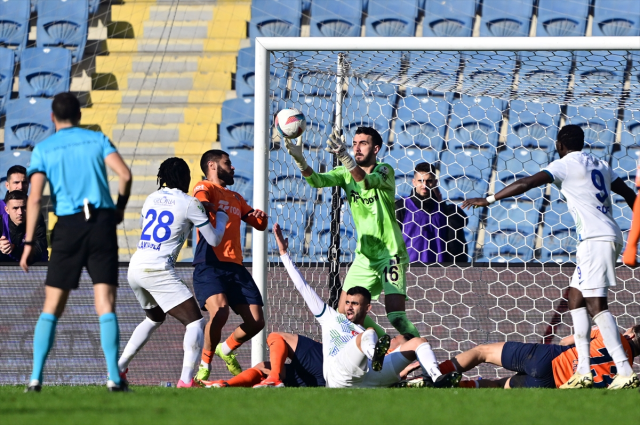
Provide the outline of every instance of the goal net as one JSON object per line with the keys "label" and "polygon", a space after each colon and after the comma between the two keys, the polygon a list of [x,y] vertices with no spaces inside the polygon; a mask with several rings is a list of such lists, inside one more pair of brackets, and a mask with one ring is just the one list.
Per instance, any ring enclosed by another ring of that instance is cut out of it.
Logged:
{"label": "goal net", "polygon": [[[324,298],[334,300],[355,253],[357,235],[343,189],[313,189],[307,184],[273,128],[273,115],[282,108],[297,108],[305,114],[308,126],[301,139],[308,164],[318,173],[336,167],[335,159],[323,149],[334,127],[344,132],[349,146],[358,126],[374,127],[384,140],[377,158],[395,169],[396,200],[412,197],[414,168],[423,161],[435,167],[440,197],[449,211],[438,238],[445,240],[444,249],[431,244],[433,263],[412,262],[407,275],[407,316],[445,359],[480,343],[507,341],[557,343],[572,330],[564,299],[575,264],[576,241],[574,220],[555,185],[533,189],[523,195],[459,214],[462,200],[494,194],[515,180],[536,173],[558,157],[554,144],[559,129],[566,124],[577,124],[585,131],[586,151],[610,163],[616,173],[634,189],[640,128],[640,52],[629,39],[584,38],[542,41],[538,39],[464,40],[351,40],[256,39],[255,157],[254,206],[267,209],[272,222],[278,222],[289,239],[290,255]],[[268,294],[269,312],[267,331],[288,331],[319,337],[319,329],[281,267],[274,237],[253,232],[253,274]],[[623,328],[640,321],[640,285],[629,268],[619,266],[617,286],[610,291],[610,308]],[[631,209],[615,194],[609,199],[614,217],[626,235],[631,223]],[[380,298],[372,310],[378,322],[393,334]],[[491,368],[476,371],[483,376],[494,376],[501,371]],[[262,346],[255,344],[254,361],[260,357]]]}

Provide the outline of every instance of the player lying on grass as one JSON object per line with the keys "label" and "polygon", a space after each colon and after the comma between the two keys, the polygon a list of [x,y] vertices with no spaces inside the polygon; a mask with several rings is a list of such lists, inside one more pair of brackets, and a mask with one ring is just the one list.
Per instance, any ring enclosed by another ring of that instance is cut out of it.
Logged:
{"label": "player lying on grass", "polygon": [[344,387],[370,387],[387,386],[397,381],[400,371],[417,359],[428,374],[442,385],[453,384],[459,380],[459,375],[455,373],[444,376],[440,373],[435,356],[428,342],[422,338],[414,338],[394,353],[385,356],[390,346],[391,338],[387,335],[378,338],[374,328],[364,329],[364,318],[371,309],[371,295],[364,287],[355,286],[349,289],[344,300],[344,314],[339,313],[325,303],[307,283],[291,260],[287,252],[288,240],[283,237],[281,227],[276,223],[273,230],[282,260],[290,276],[311,312],[322,327],[323,363],[323,374],[327,387],[339,388]]}
{"label": "player lying on grass", "polygon": [[[490,363],[518,373],[511,377],[497,380],[483,379],[476,381],[461,381],[460,387],[483,388],[553,388],[560,387],[572,378],[578,363],[578,353],[573,335],[561,339],[560,345],[512,342],[508,342],[480,345],[440,364],[441,371],[445,372],[454,370],[461,373],[468,371],[483,363]],[[590,372],[593,378],[593,387],[602,388],[609,387],[616,375],[616,366],[605,346],[604,337],[598,328],[594,326],[591,331],[590,358]],[[620,336],[628,361],[633,364],[633,358],[640,355],[640,325],[635,325]]]}
{"label": "player lying on grass", "polygon": [[[222,380],[207,382],[206,386],[211,388],[232,387],[274,388],[287,387],[310,387],[325,386],[323,371],[323,361],[322,344],[302,335],[287,333],[276,332],[270,334],[267,339],[269,349],[270,361],[260,363],[252,368],[246,370],[237,376],[229,380]],[[391,339],[389,353],[394,351],[408,341],[415,338],[410,334],[396,336]],[[399,379],[404,379],[409,371],[406,367],[399,375]],[[288,357],[292,362],[288,364],[285,363]]]}
{"label": "player lying on grass", "polygon": [[612,217],[611,192],[618,193],[632,209],[637,195],[615,173],[607,163],[582,150],[584,146],[584,132],[578,125],[566,125],[559,131],[555,146],[560,158],[535,175],[518,180],[488,198],[475,198],[464,201],[462,207],[485,207],[498,200],[520,195],[538,186],[554,183],[563,195],[574,218],[579,242],[576,253],[577,265],[570,284],[568,300],[574,327],[575,344],[578,354],[578,365],[574,376],[560,388],[566,389],[591,387],[594,382],[589,367],[589,352],[590,314],[599,328],[608,351],[615,362],[618,374],[609,388],[615,389],[640,386],[640,382],[629,363],[620,338],[615,319],[608,309],[607,298],[608,286],[616,286],[616,262],[623,245],[622,231]]}
{"label": "player lying on grass", "polygon": [[216,211],[216,228],[212,226],[200,201],[188,194],[191,177],[190,169],[182,158],[170,158],[162,163],[157,174],[159,190],[149,195],[142,208],[141,221],[142,233],[136,251],[130,261],[128,272],[129,284],[146,314],[147,318],[136,327],[119,360],[118,364],[122,377],[126,379],[128,365],[141,348],[145,345],[155,330],[161,326],[168,314],[180,321],[186,328],[183,344],[184,352],[183,370],[177,387],[192,387],[194,383],[193,378],[202,349],[204,320],[190,290],[175,273],[174,265],[183,244],[190,233],[194,224],[210,246],[217,246],[222,239],[228,219],[227,214],[221,210]]}
{"label": "player lying on grass", "polygon": [[[368,127],[358,127],[353,140],[353,148],[355,159],[348,153],[345,138],[335,130],[330,137],[327,150],[336,155],[343,165],[325,173],[316,173],[305,161],[301,140],[296,144],[291,140],[285,139],[286,148],[295,161],[309,185],[315,188],[340,186],[344,189],[350,206],[358,237],[355,259],[346,276],[340,297],[339,312],[344,313],[342,309],[348,289],[357,286],[362,286],[370,292],[375,301],[384,290],[385,296],[385,307],[389,321],[400,334],[411,333],[418,338],[419,334],[415,326],[408,320],[405,309],[406,289],[406,268],[409,262],[409,258],[401,230],[395,216],[395,184],[394,171],[389,165],[377,161],[377,154],[382,147],[382,138],[375,129]],[[385,333],[368,315],[365,320],[365,326],[375,328],[379,336]]]}

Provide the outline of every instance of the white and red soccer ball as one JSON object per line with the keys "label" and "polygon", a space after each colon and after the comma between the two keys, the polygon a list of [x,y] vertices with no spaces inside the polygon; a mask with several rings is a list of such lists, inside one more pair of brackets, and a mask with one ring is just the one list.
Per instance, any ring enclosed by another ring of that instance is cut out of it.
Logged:
{"label": "white and red soccer ball", "polygon": [[306,128],[306,120],[304,114],[298,110],[293,108],[289,109],[284,109],[278,112],[275,119],[275,127],[281,138],[292,139],[297,138],[303,134]]}

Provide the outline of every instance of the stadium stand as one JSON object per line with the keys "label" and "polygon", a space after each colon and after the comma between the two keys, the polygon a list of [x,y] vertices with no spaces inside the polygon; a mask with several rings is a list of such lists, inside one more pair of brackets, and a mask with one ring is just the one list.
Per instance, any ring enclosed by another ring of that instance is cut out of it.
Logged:
{"label": "stadium stand", "polygon": [[15,51],[16,61],[19,61],[22,52],[26,47],[29,29],[29,22],[31,9],[29,4],[23,0],[8,0],[0,2],[0,46],[9,48]]}
{"label": "stadium stand", "polygon": [[616,132],[617,120],[615,111],[604,109],[598,109],[583,107],[577,108],[568,106],[567,111],[566,124],[575,124],[581,126],[585,134],[585,152],[589,152],[602,159],[609,161],[609,156],[611,155]]}
{"label": "stadium stand", "polygon": [[341,0],[312,0],[311,5],[310,32],[311,37],[355,37],[360,36],[363,5],[361,0],[353,0],[347,3]]}
{"label": "stadium stand", "polygon": [[300,0],[253,0],[251,7],[250,38],[260,37],[294,37],[300,35],[300,25],[302,10],[302,5]]}
{"label": "stadium stand", "polygon": [[4,140],[5,150],[31,148],[46,138],[54,133],[54,128],[51,118],[51,100],[40,98],[31,98],[27,99],[20,99],[10,100],[7,104],[7,112],[5,126],[5,138]]}
{"label": "stadium stand", "polygon": [[19,93],[21,98],[36,97],[52,97],[58,93],[69,91],[70,85],[70,78],[72,62],[72,55],[70,51],[61,47],[37,47],[27,49],[23,52],[22,57],[19,75]]}
{"label": "stadium stand", "polygon": [[418,13],[418,0],[396,0],[392,3],[384,0],[369,0],[367,17],[365,21],[366,31],[365,33],[367,37],[411,37],[415,35],[415,26]]}
{"label": "stadium stand", "polygon": [[509,117],[509,124],[506,145],[511,148],[523,147],[529,149],[539,149],[545,152],[549,157],[555,150],[555,144],[560,116],[560,106],[556,104],[547,104],[517,101],[510,102]]}
{"label": "stadium stand", "polygon": [[0,115],[5,115],[5,104],[10,97],[13,85],[13,78],[15,62],[15,57],[14,52],[6,48],[0,48]]}
{"label": "stadium stand", "polygon": [[452,0],[445,2],[438,0],[426,0],[424,8],[423,36],[428,37],[466,37],[471,36],[473,31],[473,24],[476,12],[476,2],[467,0]]}
{"label": "stadium stand", "polygon": [[585,34],[589,8],[591,2],[588,0],[576,0],[569,2],[560,2],[552,0],[539,0],[538,7],[536,36],[584,36]]}
{"label": "stadium stand", "polygon": [[509,37],[519,36],[524,37],[529,35],[531,20],[533,9],[533,0],[521,0],[517,1],[507,0],[484,0],[482,4],[482,20],[480,32],[480,36]]}
{"label": "stadium stand", "polygon": [[222,120],[220,126],[220,143],[223,150],[243,148],[253,148],[253,137],[254,133],[253,128],[254,104],[252,98],[237,98],[224,101],[222,109]]}
{"label": "stadium stand", "polygon": [[593,28],[592,32],[593,36],[636,36],[640,35],[640,8],[638,8],[638,3],[634,0],[599,0],[595,2],[593,17]]}
{"label": "stadium stand", "polygon": [[525,101],[548,103],[558,103],[563,102],[570,79],[571,65],[573,58],[571,52],[554,52],[554,55],[547,52],[519,52],[520,65],[519,82],[517,90],[518,98]]}
{"label": "stadium stand", "polygon": [[[328,251],[331,245],[330,216],[330,205],[324,203],[316,206],[313,211],[313,223],[311,226],[311,236],[314,243],[309,245],[309,261],[325,262],[329,260]],[[356,232],[350,210],[343,201],[343,205],[340,210],[340,230],[341,252],[341,262],[352,262],[356,246]]]}
{"label": "stadium stand", "polygon": [[89,6],[87,0],[49,0],[39,2],[37,9],[38,18],[37,21],[37,43],[38,47],[43,47],[62,46],[71,50],[74,63],[78,62],[83,56],[87,39]]}

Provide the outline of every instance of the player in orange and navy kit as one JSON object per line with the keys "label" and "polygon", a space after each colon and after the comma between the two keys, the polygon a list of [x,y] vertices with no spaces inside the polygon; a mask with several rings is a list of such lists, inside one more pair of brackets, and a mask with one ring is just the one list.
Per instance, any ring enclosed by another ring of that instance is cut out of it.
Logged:
{"label": "player in orange and navy kit", "polygon": [[[210,317],[205,329],[205,341],[203,347],[201,365],[195,379],[197,383],[209,379],[211,361],[214,353],[224,360],[233,376],[239,374],[242,370],[233,351],[264,329],[263,299],[251,275],[243,265],[240,229],[242,220],[259,231],[264,231],[268,224],[268,217],[264,212],[250,207],[241,195],[227,188],[234,184],[234,168],[227,153],[220,150],[209,150],[202,155],[200,166],[207,179],[196,184],[193,195],[207,208],[210,221],[215,227],[215,212],[222,208],[229,217],[224,236],[220,244],[215,247],[209,246],[204,238],[199,238],[193,263],[195,268],[193,282],[195,295],[201,309],[209,311]],[[222,328],[226,324],[229,314],[229,307],[244,320],[224,342],[220,344]]]}
{"label": "player in orange and navy kit", "polygon": [[[578,361],[577,349],[575,348],[573,334],[563,339],[559,345],[511,342],[478,345],[472,349],[440,364],[439,367],[442,373],[453,371],[461,373],[468,371],[483,363],[491,363],[517,373],[513,376],[496,380],[485,379],[474,381],[460,381],[460,387],[477,388],[558,388],[569,380],[575,372]],[[617,373],[617,369],[615,363],[606,349],[602,335],[595,325],[591,330],[590,353],[590,364],[594,388],[607,388]],[[640,324],[627,330],[621,337],[622,346],[631,365],[635,356],[640,355]]]}

